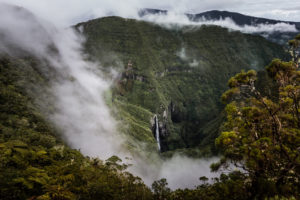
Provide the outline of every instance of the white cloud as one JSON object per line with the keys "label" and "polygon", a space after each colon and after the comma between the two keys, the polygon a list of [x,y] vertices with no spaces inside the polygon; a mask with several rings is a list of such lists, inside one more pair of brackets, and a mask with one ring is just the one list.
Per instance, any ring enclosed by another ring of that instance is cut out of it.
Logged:
{"label": "white cloud", "polygon": [[174,12],[169,12],[166,16],[165,14],[147,15],[142,18],[142,19],[147,21],[156,23],[168,28],[175,28],[178,26],[187,25],[191,25],[197,27],[204,25],[215,25],[247,33],[273,32],[277,31],[282,32],[296,32],[298,31],[295,26],[296,25],[291,25],[286,23],[268,24],[260,24],[256,26],[248,25],[240,26],[238,25],[233,21],[229,18],[222,19],[216,20],[207,20],[204,18],[196,22],[194,22],[190,21],[186,15]]}
{"label": "white cloud", "polygon": [[91,18],[107,16],[108,15],[119,15],[117,16],[136,18],[137,16],[137,10],[141,8],[149,8],[168,9],[181,14],[185,12],[197,13],[205,11],[217,9],[218,10],[225,10],[239,12],[260,17],[267,17],[277,19],[295,21],[300,21],[300,12],[299,8],[300,4],[300,0],[291,0],[287,1],[275,0],[267,0],[263,1],[259,0],[228,0],[224,1],[220,0],[167,0],[163,1],[159,0],[108,0],[110,1],[102,0],[40,0],[0,0],[0,2],[4,2],[11,3],[25,7],[42,17],[59,25],[63,25],[65,26],[77,23]]}

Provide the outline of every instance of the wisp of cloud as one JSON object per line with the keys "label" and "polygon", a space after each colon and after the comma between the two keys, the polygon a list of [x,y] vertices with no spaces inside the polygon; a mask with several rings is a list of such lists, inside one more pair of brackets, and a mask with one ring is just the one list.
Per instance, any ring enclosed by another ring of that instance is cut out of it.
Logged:
{"label": "wisp of cloud", "polygon": [[185,13],[170,11],[163,14],[160,13],[156,14],[150,14],[140,17],[141,20],[143,20],[159,24],[167,28],[172,28],[180,26],[192,26],[199,27],[203,25],[214,25],[219,26],[233,30],[239,31],[245,33],[259,33],[266,32],[270,33],[275,32],[298,32],[298,31],[295,25],[282,22],[274,24],[265,24],[249,25],[245,25],[241,26],[236,24],[231,18],[221,18],[217,20],[209,20],[203,17],[197,21],[191,21]]}

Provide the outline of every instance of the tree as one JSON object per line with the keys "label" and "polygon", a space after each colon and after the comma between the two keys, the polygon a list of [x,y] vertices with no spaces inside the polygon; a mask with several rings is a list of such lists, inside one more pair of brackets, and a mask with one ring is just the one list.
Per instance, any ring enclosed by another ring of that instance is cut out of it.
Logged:
{"label": "tree", "polygon": [[289,196],[295,196],[299,195],[300,163],[300,84],[299,58],[300,34],[295,39],[289,42],[292,59],[290,62],[285,62],[275,58],[266,68],[267,73],[277,88],[278,97],[265,96],[261,94],[256,85],[257,73],[253,70],[246,72],[243,71],[230,79],[228,83],[230,89],[223,94],[222,100],[229,104],[226,106],[227,120],[224,125],[224,130],[219,137],[215,140],[216,145],[222,148],[224,152],[224,157],[217,163],[211,166],[214,171],[234,165],[236,167],[248,177],[245,182],[250,183],[250,187],[252,198],[256,197],[261,198],[265,196],[273,196],[277,194]]}
{"label": "tree", "polygon": [[161,200],[168,199],[169,196],[171,192],[170,188],[167,187],[168,184],[166,179],[164,178],[161,179],[153,182],[152,187],[152,188],[154,192],[154,198],[158,200]]}

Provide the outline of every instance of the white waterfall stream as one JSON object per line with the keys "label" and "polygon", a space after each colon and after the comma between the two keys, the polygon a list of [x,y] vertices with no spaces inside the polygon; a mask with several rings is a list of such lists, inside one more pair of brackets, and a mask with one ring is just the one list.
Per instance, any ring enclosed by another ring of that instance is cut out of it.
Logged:
{"label": "white waterfall stream", "polygon": [[160,141],[159,129],[158,118],[156,114],[154,118],[155,118],[155,124],[156,128],[155,131],[155,135],[158,147],[159,152],[161,150]]}

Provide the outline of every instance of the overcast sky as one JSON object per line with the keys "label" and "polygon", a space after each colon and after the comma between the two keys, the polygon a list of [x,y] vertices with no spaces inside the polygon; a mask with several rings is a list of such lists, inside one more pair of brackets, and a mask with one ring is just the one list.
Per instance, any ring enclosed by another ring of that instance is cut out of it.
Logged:
{"label": "overcast sky", "polygon": [[137,14],[137,10],[141,8],[153,8],[174,10],[178,12],[182,12],[197,13],[215,9],[233,11],[254,16],[270,18],[283,20],[296,21],[300,22],[300,0],[0,0],[0,2],[10,3],[25,7],[42,17],[56,24],[66,26],[80,22],[88,19],[110,15],[115,15],[134,18]]}

